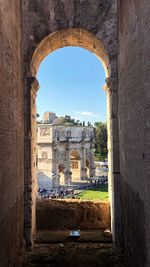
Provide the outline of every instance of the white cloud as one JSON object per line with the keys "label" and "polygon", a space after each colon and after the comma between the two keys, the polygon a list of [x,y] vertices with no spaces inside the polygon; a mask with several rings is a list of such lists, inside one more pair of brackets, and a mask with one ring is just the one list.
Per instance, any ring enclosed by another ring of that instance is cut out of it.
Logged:
{"label": "white cloud", "polygon": [[99,115],[92,113],[94,112],[84,111],[73,111],[74,114],[78,114],[78,115],[92,117],[98,118],[101,116],[97,116]]}

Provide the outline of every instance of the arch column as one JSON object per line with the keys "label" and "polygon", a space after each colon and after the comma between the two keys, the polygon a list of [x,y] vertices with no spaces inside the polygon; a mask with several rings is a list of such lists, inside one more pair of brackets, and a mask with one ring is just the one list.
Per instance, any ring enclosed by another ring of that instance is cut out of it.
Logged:
{"label": "arch column", "polygon": [[106,86],[104,86],[105,91],[106,89],[107,101],[107,113],[108,119],[107,117],[108,122],[107,126],[108,134],[108,161],[109,171],[108,173],[109,197],[111,209],[111,228],[113,235],[113,240],[116,247],[119,247],[122,242],[122,234],[121,211],[121,198],[120,194],[121,190],[120,172],[119,155],[119,147],[118,124],[118,98],[117,83],[117,79],[116,74],[115,76],[107,78],[106,81]]}
{"label": "arch column", "polygon": [[81,171],[80,170],[81,174],[81,179],[84,179],[86,176],[86,152],[84,146],[84,144],[81,150],[81,163],[80,167]]}
{"label": "arch column", "polygon": [[59,176],[59,151],[57,146],[54,142],[52,152],[52,159],[53,157],[52,163],[53,161],[52,166],[52,187],[59,187],[60,183]]}
{"label": "arch column", "polygon": [[70,184],[72,180],[71,175],[71,168],[70,164],[71,166],[70,155],[70,149],[68,145],[66,148],[66,154],[65,169],[65,184],[69,184],[68,185]]}
{"label": "arch column", "polygon": [[[108,49],[109,53],[107,52],[99,38],[90,32],[82,29],[72,28],[55,31],[47,36],[37,45],[31,60],[30,70],[33,76],[35,76],[37,72],[39,66],[42,60],[50,53],[54,51],[59,48],[67,46],[77,46],[82,47],[96,54],[103,64],[105,69],[107,80],[106,79],[107,87],[107,102],[109,111],[108,112],[108,141],[109,175],[109,188],[111,207],[111,215],[113,238],[114,242],[118,247],[121,243],[120,238],[122,235],[121,222],[120,187],[120,181],[119,158],[119,147],[118,124],[118,97],[117,88],[118,84],[117,77],[117,57],[116,42],[117,41],[113,40],[114,44],[114,49]],[[25,93],[25,99],[27,97],[25,112],[29,120],[27,107],[31,104],[26,91]],[[86,165],[83,159],[81,163],[82,177],[84,177],[84,169]],[[66,180],[68,181],[70,178],[68,173],[66,173]],[[70,166],[68,166],[66,171],[70,170]],[[26,165],[28,170],[30,165]],[[106,38],[106,44],[108,41]],[[31,145],[30,141],[29,139],[30,147]],[[27,172],[30,173],[29,169]],[[28,139],[28,132],[27,137]]]}
{"label": "arch column", "polygon": [[36,78],[35,77],[31,77],[27,79],[25,90],[26,100],[28,104],[28,105],[25,106],[26,115],[25,126],[25,196],[24,219],[24,236],[26,241],[26,245],[27,247],[31,247],[33,242],[34,234],[35,236],[36,224],[36,203],[37,185],[36,162],[36,142],[37,136],[36,113],[36,95],[39,88],[39,84]]}
{"label": "arch column", "polygon": [[90,177],[93,177],[95,173],[94,160],[94,153],[93,148],[94,150],[94,145],[92,145],[90,149],[90,154],[89,169],[89,173]]}

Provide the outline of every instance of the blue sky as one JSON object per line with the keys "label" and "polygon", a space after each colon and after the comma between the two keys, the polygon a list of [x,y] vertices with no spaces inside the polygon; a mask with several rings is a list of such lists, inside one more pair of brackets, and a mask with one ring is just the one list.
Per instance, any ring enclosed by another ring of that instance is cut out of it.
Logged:
{"label": "blue sky", "polygon": [[105,73],[102,64],[96,56],[88,51],[82,48],[74,47],[66,47],[55,51],[47,56],[41,63],[38,71],[37,78],[39,82],[40,86],[37,96],[37,113],[39,113],[41,119],[44,112],[47,111],[53,111],[59,116],[69,115],[73,118],[78,119],[85,122],[89,121],[93,123],[97,121],[106,121],[106,95],[102,87],[105,83]]}

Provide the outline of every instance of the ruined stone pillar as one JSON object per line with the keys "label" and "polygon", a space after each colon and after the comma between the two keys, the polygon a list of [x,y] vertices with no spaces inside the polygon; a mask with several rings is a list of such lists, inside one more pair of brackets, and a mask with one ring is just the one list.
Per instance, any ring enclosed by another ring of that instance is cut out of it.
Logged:
{"label": "ruined stone pillar", "polygon": [[37,187],[37,176],[36,159],[37,141],[37,117],[36,100],[37,92],[39,88],[39,84],[36,78],[33,78],[33,80],[31,86],[31,126],[31,138],[32,143],[31,150],[31,154],[32,164],[31,168],[32,186],[32,235],[35,235],[36,227],[36,205]]}
{"label": "ruined stone pillar", "polygon": [[55,144],[53,144],[52,155],[52,159],[53,157],[52,162],[52,186],[54,187],[58,187],[60,184],[59,170],[58,165],[58,152],[57,145]]}
{"label": "ruined stone pillar", "polygon": [[108,122],[107,126],[108,132],[108,162],[109,170],[108,174],[109,188],[109,197],[111,208],[111,228],[113,235],[113,240],[117,247],[121,242],[122,231],[121,216],[121,204],[120,191],[121,193],[120,186],[120,176],[119,155],[119,146],[118,125],[118,100],[117,81],[117,77],[111,77],[106,79],[106,85],[105,87],[107,95],[107,113],[108,119],[107,117]]}
{"label": "ruined stone pillar", "polygon": [[95,173],[94,160],[94,152],[93,148],[94,150],[94,145],[91,145],[90,150],[90,155],[89,159],[90,157],[89,164],[89,176],[92,177],[93,177]]}
{"label": "ruined stone pillar", "polygon": [[106,79],[106,83],[103,87],[106,93],[107,107],[107,138],[108,142],[107,140],[108,159],[108,168],[109,166],[108,175],[108,184],[109,198],[110,204],[112,201],[112,181],[111,177],[112,171],[112,148],[111,144],[112,146],[111,140],[112,142],[111,135],[112,131],[111,126],[111,104],[112,106],[111,95],[112,91],[111,87],[111,83],[109,78]]}
{"label": "ruined stone pillar", "polygon": [[28,113],[27,111],[28,117],[26,118],[25,129],[25,183],[25,213],[24,228],[25,226],[24,233],[27,247],[32,246],[32,241],[35,234],[36,226],[36,202],[37,186],[36,165],[36,142],[37,136],[36,115],[36,95],[38,88],[39,90],[39,85],[37,79],[33,77],[32,77],[28,79],[27,84],[27,90],[28,106],[24,109],[28,108]]}
{"label": "ruined stone pillar", "polygon": [[71,164],[70,155],[70,151],[69,146],[66,146],[66,153],[65,168],[65,184],[70,184],[72,180],[71,174],[72,176],[71,169]]}
{"label": "ruined stone pillar", "polygon": [[81,156],[80,154],[81,158],[81,162],[80,160],[81,164],[80,165],[81,171],[81,179],[85,179],[86,177],[86,151],[84,147],[84,146],[83,144],[81,151]]}

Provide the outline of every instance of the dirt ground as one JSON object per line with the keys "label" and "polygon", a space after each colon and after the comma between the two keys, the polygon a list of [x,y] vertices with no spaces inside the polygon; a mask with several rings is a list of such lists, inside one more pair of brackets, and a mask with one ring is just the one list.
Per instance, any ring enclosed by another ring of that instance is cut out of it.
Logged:
{"label": "dirt ground", "polygon": [[110,245],[106,244],[88,243],[79,243],[69,242],[64,244],[63,243],[57,244],[48,244],[36,245],[33,250],[26,255],[25,262],[23,266],[26,267],[82,267],[122,267],[124,266],[122,257],[115,252]]}
{"label": "dirt ground", "polygon": [[111,241],[103,237],[101,232],[99,235],[99,240],[97,237],[97,232],[86,231],[82,234],[82,238],[75,242],[71,241],[65,237],[67,232],[57,232],[57,235],[46,232],[40,232],[37,234],[36,243],[32,251],[30,251],[25,255],[23,267],[124,267],[123,258],[121,254],[116,252],[112,247]]}

